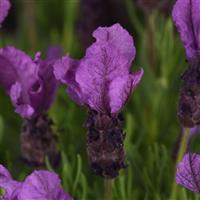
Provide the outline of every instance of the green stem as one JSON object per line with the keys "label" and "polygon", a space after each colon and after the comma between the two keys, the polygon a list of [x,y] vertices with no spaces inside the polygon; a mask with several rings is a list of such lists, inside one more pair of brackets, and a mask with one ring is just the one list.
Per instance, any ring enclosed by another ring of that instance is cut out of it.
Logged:
{"label": "green stem", "polygon": [[[189,138],[190,130],[189,128],[184,128],[183,135],[181,140],[180,149],[179,147],[178,155],[176,161],[176,167],[178,164],[182,159],[186,151]],[[176,200],[177,194],[177,189],[178,189],[175,179],[173,182],[171,195],[169,200]]]}
{"label": "green stem", "polygon": [[104,200],[112,200],[113,199],[112,192],[112,183],[113,181],[109,179],[105,179],[104,182]]}

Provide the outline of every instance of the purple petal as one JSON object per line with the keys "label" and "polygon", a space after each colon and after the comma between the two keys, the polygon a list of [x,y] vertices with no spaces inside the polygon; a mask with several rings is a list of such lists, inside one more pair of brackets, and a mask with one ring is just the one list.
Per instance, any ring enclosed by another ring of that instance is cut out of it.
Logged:
{"label": "purple petal", "polygon": [[20,200],[46,200],[72,200],[72,198],[66,193],[64,193],[61,187],[60,180],[58,176],[55,173],[46,171],[34,171],[31,175],[26,178],[23,184],[20,194],[19,193]]}
{"label": "purple petal", "polygon": [[[99,28],[95,31],[93,35],[96,39],[96,42],[92,46],[87,49],[86,55],[81,61],[77,70],[76,75],[76,81],[79,85],[81,89],[82,96],[85,104],[89,106],[90,108],[100,112],[118,112],[122,107],[125,103],[132,91],[131,85],[132,85],[131,75],[129,72],[130,66],[131,68],[131,63],[135,56],[135,49],[132,37],[128,33],[125,29],[122,28],[118,23],[110,27]],[[123,96],[119,101],[116,97],[120,97]]]}
{"label": "purple petal", "polygon": [[11,5],[10,4],[9,0],[0,0],[0,24],[3,22],[5,18],[8,14],[8,10],[9,10]]}
{"label": "purple petal", "polygon": [[176,176],[176,180],[177,184],[181,185],[186,188],[190,190],[199,194],[200,194],[200,155],[197,154],[187,153],[179,164],[177,168]]}
{"label": "purple petal", "polygon": [[187,57],[190,59],[191,58],[199,55],[200,51],[200,4],[198,0],[177,0],[172,13],[173,19],[177,28],[180,33],[182,41],[186,50]]}
{"label": "purple petal", "polygon": [[33,113],[34,112],[33,107],[30,111],[31,106],[30,97],[28,93],[34,83],[37,81],[38,77],[38,66],[32,61],[30,57],[23,53],[23,52],[12,47],[5,47],[7,48],[0,49],[0,79],[1,79],[0,83],[6,90],[11,97],[13,103],[16,108],[16,112],[17,112],[23,117],[30,117]]}
{"label": "purple petal", "polygon": [[98,43],[99,45],[106,46],[112,46],[116,48],[119,52],[121,56],[122,55],[127,58],[127,62],[131,63],[135,57],[136,51],[135,47],[133,43],[133,39],[132,38],[126,30],[122,28],[120,24],[116,24],[110,27],[100,27],[96,30],[94,31],[93,36],[95,39],[96,37],[96,44]]}
{"label": "purple petal", "polygon": [[141,69],[139,70],[133,74],[124,76],[119,76],[112,81],[110,85],[109,92],[109,96],[112,101],[110,101],[111,112],[113,113],[117,113],[121,109],[128,99],[128,98],[137,86],[139,83],[143,75],[143,69]]}
{"label": "purple petal", "polygon": [[21,183],[13,180],[8,170],[1,165],[0,166],[0,188],[3,188],[5,191],[5,196],[4,194],[3,199],[8,200],[6,199],[11,200],[17,200],[16,198],[19,192],[21,187]]}
{"label": "purple petal", "polygon": [[63,59],[57,60],[54,64],[54,76],[55,76],[57,80],[59,80],[63,83],[68,85],[67,91],[71,98],[79,104],[83,104],[83,98],[81,93],[80,88],[78,84],[75,80],[75,76],[77,69],[79,65],[79,62],[70,58],[68,54],[67,56],[63,57],[61,58]]}
{"label": "purple petal", "polygon": [[0,85],[4,87],[8,94],[10,95],[12,102],[16,109],[15,111],[25,118],[29,118],[39,114],[44,111],[47,111],[51,105],[55,97],[58,85],[58,83],[54,76],[53,71],[53,66],[54,60],[44,61],[40,58],[40,53],[37,53],[34,61],[27,55],[23,53],[23,52],[12,47],[8,47],[6,48],[0,49]]}
{"label": "purple petal", "polygon": [[96,42],[87,49],[85,57],[79,61],[73,60],[67,56],[56,62],[54,66],[54,73],[57,79],[68,85],[68,93],[74,100],[80,104],[83,104],[99,112],[103,112],[112,113],[119,112],[127,100],[133,90],[139,82],[143,74],[143,70],[139,70],[137,74],[132,75],[129,71],[136,52],[132,38],[125,29],[122,28],[118,23],[110,27],[101,27],[94,31],[93,36],[96,38]]}
{"label": "purple petal", "polygon": [[48,60],[54,60],[59,58],[62,57],[63,53],[63,49],[59,46],[52,46],[48,48],[47,53],[46,60],[50,61]]}
{"label": "purple petal", "polygon": [[12,178],[9,172],[4,166],[0,164],[0,184],[3,182],[8,181],[6,180],[11,180]]}

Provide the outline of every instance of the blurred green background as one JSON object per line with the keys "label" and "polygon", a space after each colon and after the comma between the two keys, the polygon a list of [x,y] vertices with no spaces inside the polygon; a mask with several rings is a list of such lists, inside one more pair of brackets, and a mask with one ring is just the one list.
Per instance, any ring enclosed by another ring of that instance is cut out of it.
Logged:
{"label": "blurred green background", "polygon": [[[172,154],[176,140],[180,131],[180,126],[177,119],[176,110],[180,84],[180,77],[186,66],[185,55],[181,42],[172,22],[170,14],[173,1],[155,0],[30,0],[13,0],[11,9],[0,31],[0,47],[12,45],[23,50],[33,56],[36,51],[41,51],[44,55],[49,46],[58,45],[63,47],[65,53],[69,52],[72,57],[79,58],[84,55],[85,48],[93,42],[91,32],[99,26],[111,25],[118,22],[133,35],[137,51],[136,59],[133,64],[133,70],[143,67],[145,72],[142,82],[129,101],[124,110],[126,138],[125,143],[127,168],[121,171],[120,176],[114,181],[113,190],[115,200],[162,200],[169,199],[174,178],[175,168],[175,162],[172,158]],[[58,145],[62,153],[62,162],[59,168],[53,169],[47,162],[47,168],[60,174],[64,188],[77,200],[103,200],[103,179],[92,175],[89,169],[86,152],[86,130],[83,126],[86,116],[86,108],[77,106],[66,94],[65,87],[60,87],[56,101],[49,112],[55,123],[54,127],[59,139]],[[7,167],[16,179],[21,180],[34,169],[20,160],[20,150],[19,137],[22,120],[14,111],[9,98],[1,88],[0,91],[0,163]],[[179,186],[177,199],[184,200],[191,200],[198,199],[198,196]],[[193,145],[198,150],[198,135]]]}

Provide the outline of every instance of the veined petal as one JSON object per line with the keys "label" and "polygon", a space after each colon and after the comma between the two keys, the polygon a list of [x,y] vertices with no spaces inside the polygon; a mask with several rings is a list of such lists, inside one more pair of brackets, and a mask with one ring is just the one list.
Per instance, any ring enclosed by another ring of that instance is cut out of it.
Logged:
{"label": "veined petal", "polygon": [[96,42],[94,43],[87,49],[86,54],[80,61],[73,60],[67,56],[61,59],[54,64],[54,73],[57,79],[68,86],[68,93],[77,103],[86,105],[91,109],[98,112],[107,113],[118,112],[122,107],[124,105],[135,85],[137,85],[144,72],[140,73],[140,77],[137,82],[134,76],[131,75],[130,68],[136,52],[133,40],[129,33],[118,24],[114,24],[112,27],[101,27],[94,31],[93,35],[96,39]]}
{"label": "veined petal", "polygon": [[109,90],[109,96],[112,101],[110,101],[111,113],[118,113],[122,108],[127,101],[132,92],[135,90],[141,79],[143,75],[143,69],[141,69],[136,72],[130,75],[119,76],[117,77],[111,82]]}
{"label": "veined petal", "polygon": [[181,185],[186,188],[190,190],[199,194],[200,194],[200,155],[192,153],[187,153],[182,160],[178,165],[176,175],[176,180],[177,184]]}
{"label": "veined petal", "polygon": [[69,55],[67,55],[63,57],[55,62],[53,66],[54,70],[54,75],[56,78],[56,79],[65,84],[67,84],[67,91],[71,98],[79,104],[83,104],[83,97],[80,90],[79,86],[75,79],[75,75],[78,67],[79,67],[79,62],[70,58]]}
{"label": "veined petal", "polygon": [[[128,80],[131,63],[135,56],[135,49],[132,37],[128,33],[125,29],[122,28],[118,23],[110,27],[102,27],[94,31],[93,35],[96,39],[96,42],[90,47],[87,50],[85,57],[81,60],[76,73],[76,81],[79,85],[84,100],[84,104],[88,105],[90,108],[100,112],[108,112],[106,113],[115,112],[121,109],[122,105],[126,102],[121,101],[122,99],[125,101],[129,96],[123,97],[122,96],[121,100],[115,100],[115,93],[118,97],[120,96],[125,94],[125,93],[130,95],[131,88],[131,80]],[[114,93],[114,86],[118,92]],[[118,104],[118,108],[116,107]]]}
{"label": "veined petal", "polygon": [[182,41],[186,50],[187,57],[190,59],[191,58],[199,55],[200,53],[200,5],[199,0],[177,0],[172,13],[173,19],[177,28],[180,33]]}
{"label": "veined petal", "polygon": [[72,200],[72,198],[66,193],[64,193],[61,187],[60,180],[58,176],[55,173],[41,170],[42,171],[35,171],[30,175],[26,178],[21,189],[21,191],[19,195],[20,199],[21,200],[47,200]]}
{"label": "veined petal", "polygon": [[16,112],[20,114],[24,118],[30,118],[43,112],[48,110],[52,103],[55,97],[58,85],[58,82],[54,76],[53,71],[53,63],[56,61],[52,58],[48,61],[40,59],[40,53],[38,52],[34,61],[27,55],[21,51],[12,47],[8,47],[0,49],[0,85],[4,87],[8,94],[10,95],[12,102],[16,108]]}

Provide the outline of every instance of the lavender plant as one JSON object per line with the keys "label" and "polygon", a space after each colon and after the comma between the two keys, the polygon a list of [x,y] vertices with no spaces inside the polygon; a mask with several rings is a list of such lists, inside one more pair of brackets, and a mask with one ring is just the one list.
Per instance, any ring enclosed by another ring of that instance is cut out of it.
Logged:
{"label": "lavender plant", "polygon": [[105,178],[113,178],[117,176],[120,169],[125,167],[123,143],[125,136],[122,129],[122,120],[120,113],[127,100],[140,81],[144,71],[141,69],[131,75],[129,70],[136,53],[132,38],[118,23],[110,27],[102,27],[93,32],[96,42],[87,49],[85,57],[79,61],[73,60],[67,56],[58,61],[54,65],[54,72],[57,79],[68,85],[68,93],[78,104],[87,106],[89,110],[86,126],[88,130],[87,143],[87,150],[92,171],[96,174],[104,177]]}
{"label": "lavender plant", "polygon": [[[46,60],[42,60],[39,53],[37,53],[35,59],[33,60],[23,52],[13,47],[8,47],[0,49],[0,78],[1,76],[0,84],[6,91],[10,97],[15,110],[24,120],[21,132],[21,145],[22,155],[25,160],[31,163],[39,164],[43,164],[45,160],[45,156],[49,156],[51,159],[55,159],[57,153],[54,135],[51,127],[52,121],[48,117],[46,113],[53,102],[57,91],[58,83],[53,74],[53,70],[52,66],[54,62],[54,59],[60,55],[60,51],[54,49],[50,49]],[[52,51],[54,52],[52,57]]]}
{"label": "lavender plant", "polygon": [[[148,35],[149,31],[147,27],[143,25],[144,17],[137,8],[133,9],[128,4],[130,19],[133,19],[132,24],[127,24],[128,30],[135,30],[132,34],[136,36],[137,58],[134,62],[135,66],[141,64],[144,68],[146,76],[143,77],[143,81],[133,98],[129,98],[129,103],[123,111],[125,119],[123,132],[127,132],[124,146],[126,153],[126,163],[129,167],[121,171],[120,176],[114,180],[112,185],[113,193],[113,199],[127,200],[138,199],[143,199],[147,200],[156,199],[169,199],[170,189],[173,178],[173,174],[174,164],[170,158],[171,148],[179,128],[175,115],[176,109],[176,102],[179,84],[179,76],[183,68],[186,64],[183,58],[183,50],[177,36],[174,31],[171,19],[162,16],[163,13],[159,13],[155,17],[153,22],[152,31],[154,35],[154,53],[155,57],[153,64],[149,63],[147,53],[149,46],[146,41],[150,41]],[[59,133],[59,144],[62,150],[62,157],[61,170],[57,169],[61,176],[64,188],[71,193],[74,198],[83,200],[94,199],[103,200],[102,185],[102,180],[97,177],[95,179],[88,171],[87,158],[85,154],[84,131],[81,125],[84,118],[84,109],[75,105],[66,95],[63,87],[59,87],[58,97],[49,113],[57,126],[62,128]],[[7,30],[7,26],[11,23],[9,20],[15,18],[12,14],[1,30],[1,36],[0,45],[3,46],[10,44],[14,45],[28,52],[34,52],[36,48],[43,51],[48,47],[50,43],[56,43],[64,45],[65,50],[70,51],[70,55],[81,57],[81,50],[77,38],[77,33],[73,30],[76,25],[75,17],[77,14],[77,8],[80,1],[61,1],[50,0],[46,1],[37,1],[34,12],[35,26],[32,26],[31,20],[21,20],[20,15],[17,26],[17,31],[12,32]],[[30,169],[18,161],[18,133],[20,129],[20,120],[13,112],[12,106],[9,104],[8,97],[4,96],[4,91],[0,89],[0,160],[9,167],[14,177],[21,181],[26,175]],[[179,200],[197,200],[198,196],[181,188],[177,194]],[[27,27],[31,34],[33,28],[37,35],[33,48],[25,30]],[[21,15],[22,0],[13,1],[12,9]],[[80,20],[87,21],[87,18],[98,13],[94,12],[100,9],[94,8]],[[198,136],[194,138],[198,147]],[[53,168],[47,163],[48,170]],[[34,9],[33,7],[29,3],[29,8]],[[122,12],[126,12],[121,6]],[[135,29],[138,25],[141,29]],[[108,19],[111,13],[108,12]]]}

